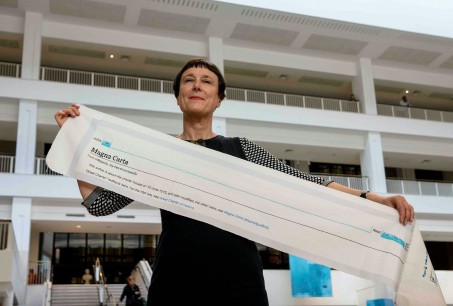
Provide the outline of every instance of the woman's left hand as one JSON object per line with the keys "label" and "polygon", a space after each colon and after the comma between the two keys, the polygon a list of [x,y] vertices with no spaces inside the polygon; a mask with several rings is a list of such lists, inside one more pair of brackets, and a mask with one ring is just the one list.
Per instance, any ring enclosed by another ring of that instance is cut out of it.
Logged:
{"label": "woman's left hand", "polygon": [[400,218],[399,219],[400,223],[405,225],[410,222],[414,222],[414,209],[412,205],[408,203],[404,197],[400,195],[393,196],[382,196],[378,199],[370,199],[382,204],[396,209],[399,213]]}

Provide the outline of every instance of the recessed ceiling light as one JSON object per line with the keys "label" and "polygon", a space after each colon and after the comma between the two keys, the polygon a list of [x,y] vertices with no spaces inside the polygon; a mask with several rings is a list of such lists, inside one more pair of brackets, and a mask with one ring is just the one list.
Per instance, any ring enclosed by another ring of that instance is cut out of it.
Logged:
{"label": "recessed ceiling light", "polygon": [[408,94],[409,92],[409,90],[406,90],[405,93]]}
{"label": "recessed ceiling light", "polygon": [[120,58],[121,61],[125,62],[129,62],[130,61],[130,57],[126,55],[122,55]]}
{"label": "recessed ceiling light", "polygon": [[114,58],[114,54],[110,54],[109,58],[110,57],[112,60]]}
{"label": "recessed ceiling light", "polygon": [[80,225],[76,225],[76,228],[80,229],[82,226]]}

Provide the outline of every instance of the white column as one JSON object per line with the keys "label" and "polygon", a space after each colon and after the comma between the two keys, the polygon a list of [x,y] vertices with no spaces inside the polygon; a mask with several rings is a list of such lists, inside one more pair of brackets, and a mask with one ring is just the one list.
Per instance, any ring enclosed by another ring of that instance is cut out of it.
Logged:
{"label": "white column", "polygon": [[[209,37],[209,41],[208,45],[209,49],[209,60],[217,66],[222,74],[224,75],[224,68],[223,45],[223,39],[214,37]],[[227,136],[227,131],[226,120],[225,118],[213,117],[213,131],[218,134],[222,135]]]}
{"label": "white column", "polygon": [[360,101],[364,113],[372,115],[376,115],[377,111],[376,98],[374,85],[372,65],[371,60],[366,58],[360,58],[356,64],[357,70],[357,74],[356,78],[352,82],[352,88],[353,92]]}
{"label": "white column", "polygon": [[13,232],[16,242],[18,254],[19,256],[15,258],[17,265],[13,267],[13,272],[15,281],[13,283],[13,287],[17,301],[20,306],[25,306],[27,290],[28,262],[29,262],[29,251],[31,228],[31,214],[32,198],[24,198],[14,197],[12,203],[12,208],[11,215]]}
{"label": "white column", "polygon": [[27,11],[25,14],[24,37],[23,44],[22,67],[21,68],[22,73],[21,77],[23,78],[36,80],[39,79],[40,64],[41,57],[42,37],[42,14],[34,12]]}
{"label": "white column", "polygon": [[209,49],[209,60],[217,66],[223,75],[224,75],[224,65],[223,44],[223,40],[220,38],[213,37],[209,37],[208,47]]}
{"label": "white column", "polygon": [[377,193],[387,193],[386,182],[385,168],[383,155],[381,138],[380,133],[373,132],[369,132],[367,136],[364,151],[360,154],[361,165],[361,169],[362,175],[369,177],[370,190]]}
{"label": "white column", "polygon": [[[31,227],[31,218],[32,198],[13,197],[12,202],[12,208],[11,215],[13,231],[19,254],[17,271],[14,271],[18,277],[18,281],[13,285],[22,287],[22,290],[16,287],[18,305],[25,305],[26,295],[29,256]],[[20,100],[19,105],[18,126],[17,135],[15,173],[33,175],[34,171],[36,144],[37,116],[37,101],[27,100]],[[42,28],[42,14],[34,12],[25,12],[24,38],[22,62],[22,78],[39,80],[41,52]]]}
{"label": "white column", "polygon": [[33,174],[35,161],[36,141],[37,117],[37,102],[29,100],[21,100],[19,104],[19,108],[18,125],[16,147],[16,154],[15,173],[20,174]]}

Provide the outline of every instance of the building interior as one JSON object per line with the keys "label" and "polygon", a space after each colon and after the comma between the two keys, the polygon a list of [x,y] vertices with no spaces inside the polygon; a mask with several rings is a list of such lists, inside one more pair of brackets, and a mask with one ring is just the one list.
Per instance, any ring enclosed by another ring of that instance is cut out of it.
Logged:
{"label": "building interior", "polygon": [[[54,118],[55,112],[74,102],[172,136],[180,135],[182,116],[173,94],[173,79],[185,62],[193,58],[205,58],[216,64],[224,74],[227,83],[226,98],[216,112],[215,127],[219,134],[231,137],[244,137],[256,143],[290,166],[360,190],[369,190],[382,195],[401,194],[414,206],[417,222],[447,304],[453,305],[453,126],[453,33],[426,32],[423,28],[404,28],[395,22],[388,26],[349,21],[336,6],[337,18],[302,11],[304,5],[278,9],[267,7],[268,3],[250,4],[244,1],[172,0],[0,0],[0,306],[21,305],[60,305],[55,294],[60,285],[63,293],[73,292],[80,300],[87,278],[97,300],[99,281],[84,274],[97,275],[97,267],[102,266],[102,281],[113,288],[122,288],[130,271],[147,271],[154,261],[161,228],[159,209],[137,201],[108,217],[91,216],[84,207],[75,179],[52,171],[46,164],[46,156],[59,130]],[[361,305],[357,293],[375,283],[332,269],[333,296],[303,298],[291,296],[289,253],[257,243],[262,261],[270,305]],[[452,27],[440,18],[436,24],[440,29]],[[149,279],[143,276],[142,290],[146,292]],[[410,107],[399,104],[404,95],[410,103]],[[386,8],[394,13],[393,21],[405,14]],[[435,8],[427,8],[426,16],[435,12]],[[354,0],[342,5],[348,9]],[[103,305],[117,305],[112,300]]]}

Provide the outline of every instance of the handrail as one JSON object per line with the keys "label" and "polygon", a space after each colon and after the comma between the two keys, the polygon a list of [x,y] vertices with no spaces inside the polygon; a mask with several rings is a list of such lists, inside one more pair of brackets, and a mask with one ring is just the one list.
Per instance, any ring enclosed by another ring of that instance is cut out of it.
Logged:
{"label": "handrail", "polygon": [[46,283],[46,290],[44,298],[44,302],[43,305],[46,306],[51,306],[51,298],[52,282],[48,281]]}
{"label": "handrail", "polygon": [[151,278],[153,273],[148,261],[144,259],[143,259],[136,265],[135,269],[140,275],[141,281],[142,279],[143,284],[146,288],[146,291],[149,287],[151,282]]}
{"label": "handrail", "polygon": [[30,261],[28,266],[29,270],[28,277],[28,284],[33,285],[39,284],[43,284],[50,281],[51,273],[51,261]]}
{"label": "handrail", "polygon": [[[93,265],[95,277],[96,287],[98,292],[99,302],[100,305],[108,305],[117,306],[116,301],[112,293],[109,293],[109,290],[106,281],[105,275],[101,264],[99,258],[96,258],[95,265]],[[103,297],[106,296],[106,298]]]}

